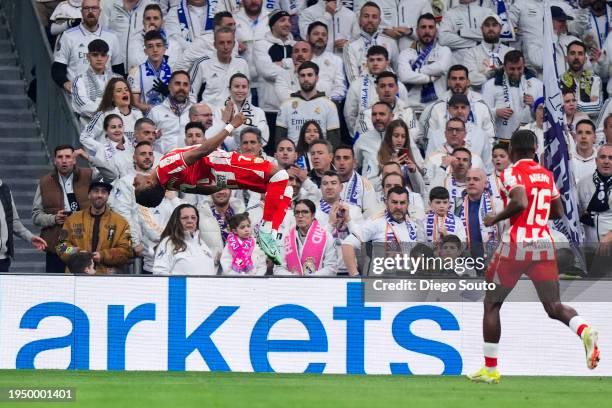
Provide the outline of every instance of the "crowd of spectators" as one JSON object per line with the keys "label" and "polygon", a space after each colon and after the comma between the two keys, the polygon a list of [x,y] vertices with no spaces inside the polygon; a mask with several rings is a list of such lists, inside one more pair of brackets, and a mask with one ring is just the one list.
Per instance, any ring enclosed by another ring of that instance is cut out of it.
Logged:
{"label": "crowd of spectators", "polygon": [[[434,256],[486,256],[503,237],[507,225],[484,226],[484,215],[503,209],[499,175],[511,165],[507,143],[517,129],[533,130],[538,161],[544,153],[544,130],[542,38],[544,3],[538,0],[505,0],[506,13],[501,13],[500,1],[452,0],[319,0],[285,1],[239,0],[38,0],[40,20],[55,38],[52,78],[68,95],[81,127],[80,146],[56,146],[52,171],[39,180],[32,212],[34,224],[41,228],[41,239],[25,231],[0,185],[2,206],[0,258],[11,259],[13,232],[47,252],[47,272],[136,272],[157,274],[290,275],[356,275],[367,270],[366,260],[373,255],[362,244],[379,244],[388,253],[407,251]],[[585,241],[595,244],[598,255],[612,248],[612,108],[608,98],[611,91],[612,37],[608,37],[612,9],[604,0],[550,1],[565,120],[564,130]],[[222,190],[209,196],[169,192],[156,209],[136,205],[132,183],[135,175],[153,172],[161,156],[172,148],[195,145],[221,131],[235,112],[243,113],[247,122],[230,134],[220,148],[267,159],[287,169],[295,198],[282,226],[283,264],[272,267],[253,238],[261,218],[264,196],[244,190]],[[557,242],[568,241],[560,232],[552,231]],[[76,166],[79,158],[88,166]],[[143,261],[134,268],[133,259]]]}

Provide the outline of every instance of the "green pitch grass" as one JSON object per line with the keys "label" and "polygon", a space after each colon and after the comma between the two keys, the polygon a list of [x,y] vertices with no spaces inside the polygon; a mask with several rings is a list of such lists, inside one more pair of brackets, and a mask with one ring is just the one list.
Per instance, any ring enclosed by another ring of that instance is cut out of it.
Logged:
{"label": "green pitch grass", "polygon": [[474,384],[462,377],[303,375],[229,373],[203,373],[59,371],[0,370],[0,387],[76,387],[76,403],[0,403],[0,408],[7,406],[26,407],[156,408],[161,407],[179,408],[194,407],[269,408],[380,407],[400,408],[411,407],[426,408],[469,407],[516,408],[607,407],[612,406],[612,378],[540,377],[503,377],[500,385]]}

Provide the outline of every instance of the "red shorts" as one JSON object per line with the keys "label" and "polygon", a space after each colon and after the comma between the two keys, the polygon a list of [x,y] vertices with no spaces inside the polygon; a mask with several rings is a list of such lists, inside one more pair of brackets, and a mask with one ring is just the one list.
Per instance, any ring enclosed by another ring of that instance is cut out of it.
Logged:
{"label": "red shorts", "polygon": [[211,154],[203,158],[202,162],[208,167],[216,186],[221,187],[227,186],[227,188],[244,189],[261,193],[265,193],[267,184],[274,166],[271,162],[257,157],[249,156],[234,152],[228,152],[216,151]]}
{"label": "red shorts", "polygon": [[501,256],[499,253],[495,253],[493,258],[486,272],[486,281],[496,283],[506,288],[513,288],[523,274],[529,277],[533,282],[552,281],[557,281],[559,277],[556,259],[548,260],[517,260]]}

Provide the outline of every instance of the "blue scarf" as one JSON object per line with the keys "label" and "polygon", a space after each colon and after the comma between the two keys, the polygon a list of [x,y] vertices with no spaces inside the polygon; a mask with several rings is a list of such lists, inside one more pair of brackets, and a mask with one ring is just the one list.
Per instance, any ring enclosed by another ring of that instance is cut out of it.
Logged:
{"label": "blue scarf", "polygon": [[158,71],[157,71],[148,58],[140,67],[140,86],[141,92],[140,97],[141,101],[149,105],[154,106],[161,104],[166,97],[153,89],[153,84],[156,79],[161,80],[164,84],[168,85],[172,71],[171,67],[167,64],[168,57],[165,55]]}
{"label": "blue scarf", "polygon": [[[434,101],[438,99],[435,90],[434,84],[435,83],[432,82],[422,85],[421,92],[421,103],[429,103]],[[418,71],[422,67],[426,60],[429,55],[436,45],[435,40],[425,48],[425,49],[421,51],[416,60],[412,63],[411,67],[413,71]]]}
{"label": "blue scarf", "polygon": [[225,244],[229,233],[229,225],[228,221],[231,217],[235,215],[234,212],[229,205],[226,211],[224,218],[217,212],[215,207],[211,203],[211,209],[213,215],[217,221],[220,228],[223,243]]}
{"label": "blue scarf", "polygon": [[[185,41],[191,42],[195,40],[194,35],[192,35],[192,27],[193,27],[187,6],[186,0],[181,0],[178,6],[178,18],[180,27],[182,33],[186,29],[188,33]],[[214,23],[213,19],[214,17],[214,8],[210,4],[210,0],[207,0],[206,7],[206,17],[204,25],[204,31],[212,31]]]}

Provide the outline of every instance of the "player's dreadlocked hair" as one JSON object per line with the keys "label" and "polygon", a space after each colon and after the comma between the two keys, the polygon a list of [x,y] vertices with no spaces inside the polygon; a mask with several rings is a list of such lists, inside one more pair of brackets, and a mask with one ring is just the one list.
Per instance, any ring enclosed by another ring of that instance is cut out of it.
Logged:
{"label": "player's dreadlocked hair", "polygon": [[136,202],[140,205],[145,207],[152,208],[156,207],[161,204],[165,195],[165,190],[163,186],[159,183],[151,187],[146,188],[135,193]]}

